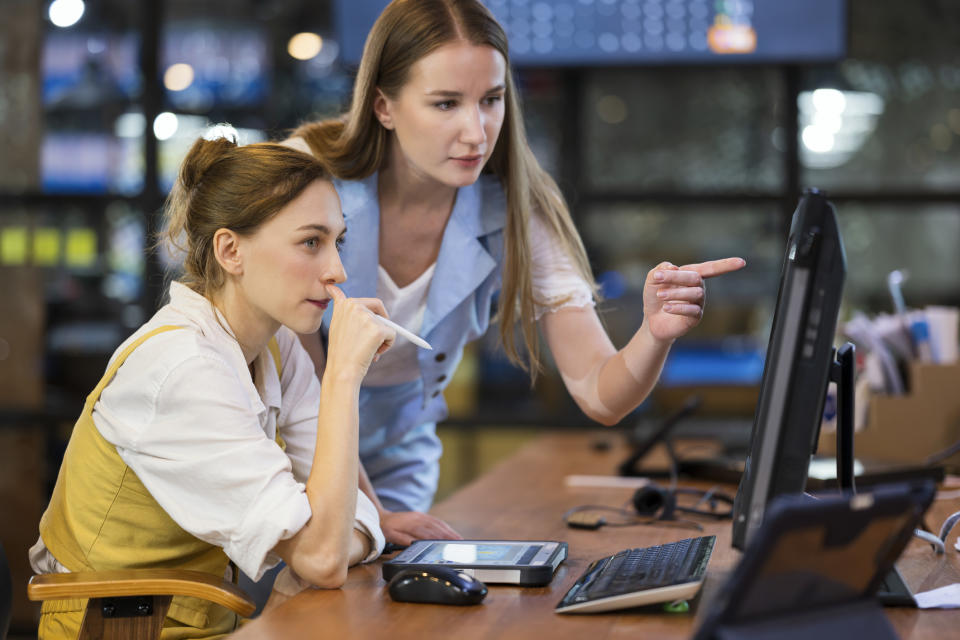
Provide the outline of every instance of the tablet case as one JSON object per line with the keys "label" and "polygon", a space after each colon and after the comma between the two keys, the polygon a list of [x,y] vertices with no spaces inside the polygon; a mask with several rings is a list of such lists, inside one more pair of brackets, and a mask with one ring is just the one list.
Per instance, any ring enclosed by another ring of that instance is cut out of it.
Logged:
{"label": "tablet case", "polygon": [[[441,565],[465,572],[483,582],[494,583],[515,584],[521,586],[544,586],[550,582],[557,567],[567,557],[568,547],[566,542],[558,541],[530,540],[418,540],[406,550],[396,557],[386,561],[382,565],[383,580],[389,581],[394,575],[407,568],[420,569],[428,569],[434,565],[417,561],[427,551],[429,543],[465,543],[470,544],[499,543],[515,543],[527,545],[533,545],[517,566],[487,565],[481,563],[455,563]],[[548,556],[546,549],[541,562],[530,564],[546,544],[553,544],[557,546]]]}
{"label": "tablet case", "polygon": [[898,637],[873,596],[911,537],[922,516],[934,498],[934,483],[926,481],[920,483],[883,485],[855,495],[837,493],[816,498],[803,495],[784,495],[772,502],[762,526],[723,590],[712,604],[694,639],[751,640],[789,640],[812,637],[822,640],[868,637],[874,640]]}

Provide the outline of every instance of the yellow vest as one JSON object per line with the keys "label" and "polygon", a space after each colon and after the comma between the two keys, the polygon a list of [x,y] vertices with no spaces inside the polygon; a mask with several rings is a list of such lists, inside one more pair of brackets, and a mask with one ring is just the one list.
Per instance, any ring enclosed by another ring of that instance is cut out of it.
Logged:
{"label": "yellow vest", "polygon": [[[140,568],[171,568],[204,571],[222,578],[229,561],[221,548],[196,538],[174,522],[120,457],[115,447],[100,434],[92,417],[93,408],[104,389],[133,350],[152,336],[182,327],[164,326],[145,334],[128,346],[115,360],[87,399],[71,435],[50,502],[40,522],[40,534],[46,547],[59,562],[72,572]],[[237,615],[227,609],[196,598],[174,597],[170,605],[161,638],[165,640],[219,637],[234,630],[238,623]],[[44,602],[38,634],[39,638],[74,638],[78,636],[86,600],[65,600]],[[279,374],[281,368],[278,343],[272,338],[269,347]],[[278,429],[277,444],[285,448]]]}

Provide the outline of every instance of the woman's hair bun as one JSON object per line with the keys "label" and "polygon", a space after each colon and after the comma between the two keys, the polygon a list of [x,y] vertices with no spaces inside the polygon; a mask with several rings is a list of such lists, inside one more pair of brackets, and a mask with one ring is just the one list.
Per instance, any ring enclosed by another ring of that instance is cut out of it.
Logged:
{"label": "woman's hair bun", "polygon": [[231,150],[237,148],[238,144],[235,138],[223,136],[211,139],[199,138],[193,145],[187,154],[181,166],[179,179],[184,189],[189,192],[202,182],[204,175]]}

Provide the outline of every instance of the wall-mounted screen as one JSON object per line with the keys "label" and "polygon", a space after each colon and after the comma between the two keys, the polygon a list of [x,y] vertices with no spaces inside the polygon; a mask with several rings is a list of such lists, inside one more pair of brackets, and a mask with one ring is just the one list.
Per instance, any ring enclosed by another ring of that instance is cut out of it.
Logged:
{"label": "wall-mounted screen", "polygon": [[[823,62],[841,59],[846,53],[847,13],[846,0],[486,0],[486,4],[504,27],[510,42],[512,63],[517,66],[580,66],[748,63]],[[358,64],[366,36],[387,0],[336,0],[334,6],[343,62],[353,65]]]}

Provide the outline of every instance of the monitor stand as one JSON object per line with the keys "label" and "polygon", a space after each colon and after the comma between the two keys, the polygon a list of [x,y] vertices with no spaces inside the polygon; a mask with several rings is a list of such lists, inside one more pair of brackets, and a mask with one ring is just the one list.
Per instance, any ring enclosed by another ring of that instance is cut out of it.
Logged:
{"label": "monitor stand", "polygon": [[[842,490],[855,491],[854,476],[854,397],[855,349],[853,344],[845,343],[836,353],[831,367],[830,378],[837,386],[837,451],[836,458],[838,483]],[[878,601],[884,606],[917,606],[913,594],[899,572],[894,566],[885,578],[876,594]]]}

